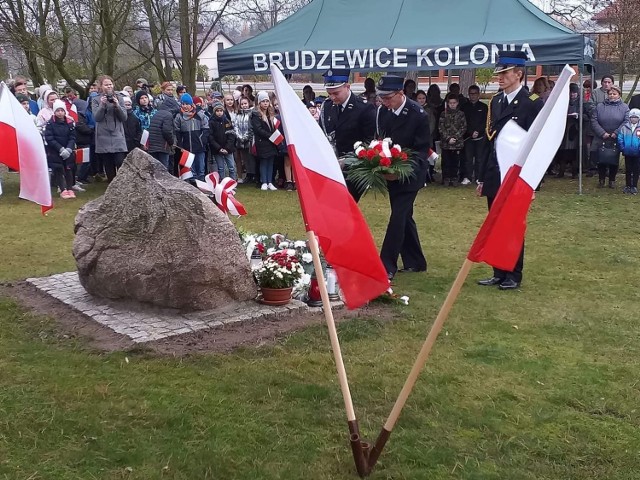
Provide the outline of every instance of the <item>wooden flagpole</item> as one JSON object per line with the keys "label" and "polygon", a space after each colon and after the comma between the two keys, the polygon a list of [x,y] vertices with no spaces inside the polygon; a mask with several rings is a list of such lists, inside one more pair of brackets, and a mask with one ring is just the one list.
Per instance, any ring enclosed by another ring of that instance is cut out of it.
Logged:
{"label": "wooden flagpole", "polygon": [[416,381],[427,360],[435,342],[455,302],[473,264],[473,262],[466,258],[459,271],[452,286],[418,355],[388,418],[381,431],[368,457],[368,474],[373,469],[385,445],[412,390],[415,385]]}
{"label": "wooden flagpole", "polygon": [[314,231],[308,230],[307,235],[322,301],[324,314],[327,325],[338,376],[346,411],[350,437],[350,442],[357,471],[360,477],[366,476],[369,470],[365,453],[369,450],[363,448],[360,438],[359,429],[351,396],[346,373],[336,329],[330,301],[325,281],[320,259],[318,243]]}

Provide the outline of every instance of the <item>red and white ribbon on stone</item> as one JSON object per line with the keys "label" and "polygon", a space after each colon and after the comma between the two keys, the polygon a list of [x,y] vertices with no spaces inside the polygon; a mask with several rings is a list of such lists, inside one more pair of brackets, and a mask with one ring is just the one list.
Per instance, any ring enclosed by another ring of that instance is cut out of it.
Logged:
{"label": "red and white ribbon on stone", "polygon": [[204,182],[196,179],[196,186],[202,191],[208,193],[213,194],[215,199],[216,203],[223,213],[230,213],[236,216],[246,215],[246,210],[244,206],[234,198],[234,192],[237,182],[230,177],[226,177],[220,180],[218,173],[214,172],[206,176]]}

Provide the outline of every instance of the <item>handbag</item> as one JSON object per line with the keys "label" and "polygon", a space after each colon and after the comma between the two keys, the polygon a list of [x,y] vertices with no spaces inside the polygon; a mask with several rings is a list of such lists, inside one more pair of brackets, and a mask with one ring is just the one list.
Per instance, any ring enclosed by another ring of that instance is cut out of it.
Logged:
{"label": "handbag", "polygon": [[598,163],[605,165],[619,165],[619,160],[620,152],[618,148],[617,144],[615,140],[604,140],[598,151]]}

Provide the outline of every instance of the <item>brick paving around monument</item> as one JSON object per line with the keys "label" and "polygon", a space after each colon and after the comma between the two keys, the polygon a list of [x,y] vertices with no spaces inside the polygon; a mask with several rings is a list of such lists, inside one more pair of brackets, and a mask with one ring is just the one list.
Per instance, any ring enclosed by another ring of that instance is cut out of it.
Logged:
{"label": "brick paving around monument", "polygon": [[[245,302],[237,305],[233,310],[215,311],[204,311],[184,313],[174,309],[167,309],[129,301],[118,301],[95,297],[86,292],[79,281],[77,272],[68,272],[40,278],[30,278],[25,281],[42,292],[79,311],[89,318],[119,334],[127,336],[136,343],[142,343],[246,321],[258,321],[262,319],[277,319],[299,313],[318,313],[322,308],[310,308],[303,302],[294,299],[288,305],[276,307],[263,305],[257,302]],[[332,302],[332,308],[339,308],[343,306],[342,302]]]}

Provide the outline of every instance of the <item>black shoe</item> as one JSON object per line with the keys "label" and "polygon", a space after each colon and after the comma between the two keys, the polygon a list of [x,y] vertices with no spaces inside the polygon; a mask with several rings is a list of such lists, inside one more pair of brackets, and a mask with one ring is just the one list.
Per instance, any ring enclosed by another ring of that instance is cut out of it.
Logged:
{"label": "black shoe", "polygon": [[602,180],[600,180],[598,184],[598,188],[604,188],[605,186],[605,182]]}
{"label": "black shoe", "polygon": [[505,281],[505,279],[503,278],[495,277],[491,277],[489,278],[477,281],[477,284],[483,286],[493,286],[498,285]]}
{"label": "black shoe", "polygon": [[388,272],[387,273],[387,277],[389,281],[392,281],[395,275],[394,273]]}
{"label": "black shoe", "polygon": [[615,183],[617,182],[613,181],[609,181],[608,186],[608,188],[613,189],[615,189]]}
{"label": "black shoe", "polygon": [[285,183],[286,191],[293,191],[293,183],[291,182],[287,182]]}
{"label": "black shoe", "polygon": [[498,288],[501,290],[510,290],[517,289],[520,285],[521,284],[517,282],[512,279],[506,279],[499,284]]}
{"label": "black shoe", "polygon": [[400,273],[411,273],[424,272],[427,270],[426,268],[422,269],[420,269],[412,267],[408,267],[399,270]]}

